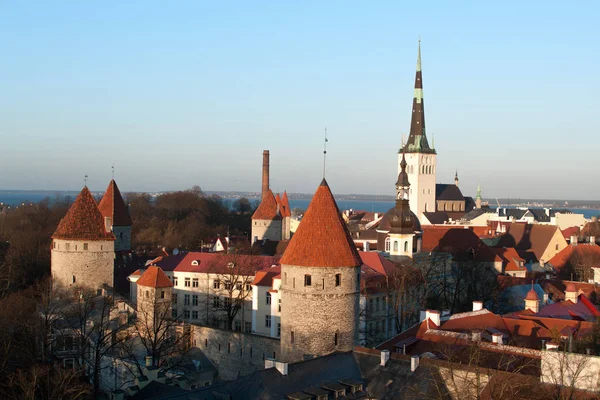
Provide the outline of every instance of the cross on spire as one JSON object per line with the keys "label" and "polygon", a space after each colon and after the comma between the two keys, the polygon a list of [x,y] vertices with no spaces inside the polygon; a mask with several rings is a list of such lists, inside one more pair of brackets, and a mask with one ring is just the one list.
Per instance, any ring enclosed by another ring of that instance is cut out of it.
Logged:
{"label": "cross on spire", "polygon": [[325,178],[326,170],[326,156],[327,152],[326,149],[328,140],[327,137],[327,127],[325,127],[324,140],[323,160],[323,178]]}

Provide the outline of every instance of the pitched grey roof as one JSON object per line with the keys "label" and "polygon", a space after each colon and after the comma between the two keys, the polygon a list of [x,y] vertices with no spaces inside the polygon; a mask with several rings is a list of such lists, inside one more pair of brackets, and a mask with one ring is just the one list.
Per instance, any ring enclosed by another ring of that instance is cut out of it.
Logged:
{"label": "pitched grey roof", "polygon": [[463,217],[466,220],[472,220],[484,214],[491,213],[491,214],[495,214],[496,213],[492,210],[488,208],[482,208],[480,209],[473,209],[465,214]]}
{"label": "pitched grey roof", "polygon": [[436,200],[459,201],[464,201],[465,199],[460,190],[459,187],[454,184],[436,184]]}

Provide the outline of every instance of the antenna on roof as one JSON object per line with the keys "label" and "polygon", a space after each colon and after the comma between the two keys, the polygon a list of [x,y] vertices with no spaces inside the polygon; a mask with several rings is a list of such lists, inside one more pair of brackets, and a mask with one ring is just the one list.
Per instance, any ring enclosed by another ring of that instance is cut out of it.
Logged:
{"label": "antenna on roof", "polygon": [[114,164],[113,162],[111,167],[112,171],[112,178],[114,181],[114,175],[115,169]]}
{"label": "antenna on roof", "polygon": [[324,141],[323,160],[323,178],[325,178],[326,168],[326,155],[327,153],[326,148],[328,140],[327,137],[327,127],[325,127]]}
{"label": "antenna on roof", "polygon": [[86,173],[84,176],[84,186],[87,186],[88,175]]}

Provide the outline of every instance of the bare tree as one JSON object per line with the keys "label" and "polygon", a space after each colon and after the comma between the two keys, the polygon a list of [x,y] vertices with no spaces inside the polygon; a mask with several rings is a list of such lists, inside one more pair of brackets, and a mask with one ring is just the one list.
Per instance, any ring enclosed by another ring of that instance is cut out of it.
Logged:
{"label": "bare tree", "polygon": [[598,385],[597,366],[592,364],[592,357],[588,355],[573,353],[566,350],[567,345],[562,344],[557,350],[546,350],[542,351],[541,369],[541,381],[551,385],[550,398],[558,400],[568,400],[575,399],[578,390],[596,390]]}

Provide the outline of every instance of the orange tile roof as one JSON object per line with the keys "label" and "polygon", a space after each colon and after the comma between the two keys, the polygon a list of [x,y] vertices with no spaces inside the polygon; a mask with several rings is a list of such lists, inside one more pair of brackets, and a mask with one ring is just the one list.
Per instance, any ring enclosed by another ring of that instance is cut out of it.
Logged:
{"label": "orange tile roof", "polygon": [[283,217],[291,217],[291,210],[287,193],[285,190],[284,192],[281,199],[283,207],[283,211],[284,213]]}
{"label": "orange tile roof", "polygon": [[150,266],[141,276],[136,283],[138,285],[156,288],[172,287],[174,285],[169,278],[165,274],[161,268],[154,266]]}
{"label": "orange tile roof", "polygon": [[572,235],[573,236],[578,236],[580,232],[580,228],[578,226],[574,226],[565,229],[561,231],[565,239],[570,239]]}
{"label": "orange tile roof", "polygon": [[66,214],[61,220],[56,230],[52,236],[53,239],[77,240],[115,240],[114,235],[110,232],[106,232],[103,218],[93,197],[88,188],[84,187]]}
{"label": "orange tile roof", "polygon": [[534,289],[531,289],[527,294],[525,298],[525,300],[539,300],[537,294]]}
{"label": "orange tile roof", "polygon": [[304,266],[337,267],[344,266],[360,266],[362,262],[354,243],[342,218],[333,196],[325,179],[323,179],[311,201],[307,210],[296,232],[292,238],[281,260],[281,264]]}
{"label": "orange tile roof", "polygon": [[552,258],[548,261],[552,266],[559,270],[563,269],[570,261],[574,257],[583,257],[587,260],[591,258],[596,258],[599,264],[600,262],[600,246],[595,244],[583,243],[585,244],[570,245],[566,247],[558,253]]}
{"label": "orange tile roof", "polygon": [[113,178],[110,182],[103,197],[99,203],[98,207],[103,217],[110,217],[113,226],[131,226],[132,222],[126,205],[123,199],[116,183]]}
{"label": "orange tile roof", "polygon": [[265,192],[262,200],[258,207],[252,216],[252,220],[258,219],[263,220],[280,220],[282,216],[279,210],[278,204],[272,191],[270,189],[266,192]]}
{"label": "orange tile roof", "polygon": [[521,271],[526,269],[524,265],[521,268],[520,263],[525,263],[525,259],[521,258],[515,248],[510,247],[508,248],[491,248],[502,259],[505,264],[505,271]]}
{"label": "orange tile roof", "polygon": [[530,224],[522,223],[511,223],[508,227],[507,233],[499,238],[498,247],[513,247],[519,250],[528,250],[532,252],[538,261],[543,256],[544,252],[548,247],[550,242],[559,228],[553,225]]}

